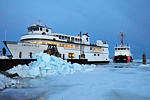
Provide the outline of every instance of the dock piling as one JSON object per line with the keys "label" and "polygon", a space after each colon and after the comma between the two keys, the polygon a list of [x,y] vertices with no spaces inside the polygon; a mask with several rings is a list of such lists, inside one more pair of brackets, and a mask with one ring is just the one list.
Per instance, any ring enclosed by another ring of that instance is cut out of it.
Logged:
{"label": "dock piling", "polygon": [[144,51],[143,56],[143,64],[147,65],[146,64],[146,55]]}

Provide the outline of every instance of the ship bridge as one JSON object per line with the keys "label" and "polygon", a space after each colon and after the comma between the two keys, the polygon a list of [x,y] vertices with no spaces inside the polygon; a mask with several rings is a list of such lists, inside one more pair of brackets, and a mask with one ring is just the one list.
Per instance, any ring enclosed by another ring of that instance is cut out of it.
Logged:
{"label": "ship bridge", "polygon": [[42,39],[46,40],[48,40],[52,39],[50,40],[57,39],[57,37],[52,36],[51,28],[49,28],[46,26],[37,25],[33,25],[27,28],[28,30],[28,34],[23,35],[20,40],[21,41],[27,41],[25,42],[32,40],[30,41],[37,40],[44,40]]}
{"label": "ship bridge", "polygon": [[130,49],[130,47],[128,46],[117,46],[119,47],[115,47],[115,56],[122,55],[131,56],[132,55]]}
{"label": "ship bridge", "polygon": [[51,34],[51,28],[46,27],[46,26],[37,25],[33,25],[27,28],[29,33],[27,34],[39,34],[46,35]]}
{"label": "ship bridge", "polygon": [[65,35],[67,34],[58,33],[54,33],[50,30],[52,29],[45,26],[37,25],[33,25],[27,28],[28,30],[28,34],[26,34],[22,35],[20,41],[22,42],[26,42],[34,44],[51,44],[53,42],[58,42],[56,43],[60,42],[65,43],[71,44],[69,43],[79,45],[81,45],[79,44],[91,46],[108,47],[108,44],[103,42],[99,40],[96,44],[91,44],[90,42],[90,38],[88,34],[88,33],[83,34],[80,32],[81,33],[77,35],[79,36]]}

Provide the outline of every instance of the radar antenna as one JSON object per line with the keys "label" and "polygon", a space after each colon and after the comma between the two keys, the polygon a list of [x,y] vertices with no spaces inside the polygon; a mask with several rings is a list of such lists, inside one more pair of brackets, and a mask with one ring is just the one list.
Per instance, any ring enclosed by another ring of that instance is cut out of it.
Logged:
{"label": "radar antenna", "polygon": [[123,32],[121,32],[121,48],[123,45],[123,36],[124,38]]}

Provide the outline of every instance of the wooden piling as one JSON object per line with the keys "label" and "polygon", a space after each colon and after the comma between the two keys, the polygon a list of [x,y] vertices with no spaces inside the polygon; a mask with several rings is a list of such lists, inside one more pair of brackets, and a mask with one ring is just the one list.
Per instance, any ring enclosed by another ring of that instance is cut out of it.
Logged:
{"label": "wooden piling", "polygon": [[146,55],[147,54],[143,53],[143,64],[147,65],[146,64]]}

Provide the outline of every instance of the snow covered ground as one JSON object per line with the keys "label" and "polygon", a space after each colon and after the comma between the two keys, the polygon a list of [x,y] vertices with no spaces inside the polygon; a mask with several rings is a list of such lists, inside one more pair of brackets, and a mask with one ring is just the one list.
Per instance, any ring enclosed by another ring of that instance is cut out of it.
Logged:
{"label": "snow covered ground", "polygon": [[[83,72],[92,71],[95,66],[95,65],[90,66],[86,65],[81,65],[76,63],[72,64],[69,62],[65,61],[60,58],[54,57],[56,56],[51,56],[45,53],[39,53],[33,56],[38,59],[37,60],[37,61],[30,63],[29,66],[25,65],[23,65],[13,66],[15,67],[11,69],[6,72],[13,74],[17,73],[21,78],[28,78],[45,77],[55,75],[59,75],[63,76],[68,74],[72,74],[76,72]],[[18,83],[17,80],[8,78],[9,77],[5,77],[5,76],[0,74],[0,90],[1,90],[8,87],[12,87],[12,85],[14,85]]]}
{"label": "snow covered ground", "polygon": [[[19,81],[18,80],[9,78],[1,74],[0,75],[0,90],[2,90],[8,87],[12,87],[16,85],[17,84],[19,84]],[[0,98],[0,100],[1,100],[1,99]]]}
{"label": "snow covered ground", "polygon": [[[67,68],[67,75],[66,72],[66,67],[58,71],[54,70],[56,72],[52,74],[46,74],[50,71],[45,72],[44,70],[44,76],[40,74],[41,76],[29,78],[30,77],[25,77],[16,86],[12,88],[8,88],[1,92],[0,93],[0,100],[150,100],[150,64],[146,65],[146,66],[141,64],[138,60],[131,64],[115,64],[111,63],[107,65],[100,65],[95,67],[91,66],[82,66],[84,69],[81,70],[76,70],[75,67],[70,67],[73,65],[69,65]],[[31,74],[27,73],[27,75],[28,75],[34,76],[38,74]],[[80,69],[81,65],[80,67],[78,64],[78,69]],[[46,67],[47,68],[44,63],[44,68]],[[53,66],[49,66],[50,69]],[[32,68],[29,70],[32,71]],[[21,68],[23,67],[18,67]],[[71,68],[72,70],[69,69]],[[60,73],[62,74],[57,74]]]}

